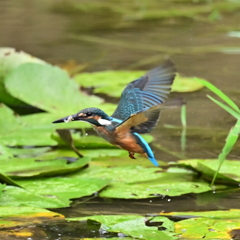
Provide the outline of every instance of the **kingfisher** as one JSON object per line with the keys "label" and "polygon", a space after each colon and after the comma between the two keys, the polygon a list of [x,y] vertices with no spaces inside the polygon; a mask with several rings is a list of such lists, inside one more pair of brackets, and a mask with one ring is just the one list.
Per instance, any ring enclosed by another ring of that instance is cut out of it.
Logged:
{"label": "kingfisher", "polygon": [[129,157],[135,159],[134,154],[138,153],[148,158],[155,166],[159,166],[152,150],[148,144],[140,134],[150,133],[157,124],[160,117],[160,113],[163,108],[167,108],[173,106],[181,105],[180,101],[176,103],[165,102],[170,92],[172,84],[176,75],[176,69],[172,61],[167,60],[160,66],[148,72],[143,76],[129,83],[123,91],[118,105],[114,113],[110,116],[100,109],[94,107],[86,108],[75,114],[57,120],[52,123],[58,123],[74,121],[81,121],[90,123],[97,134],[113,145],[114,145],[129,152]]}

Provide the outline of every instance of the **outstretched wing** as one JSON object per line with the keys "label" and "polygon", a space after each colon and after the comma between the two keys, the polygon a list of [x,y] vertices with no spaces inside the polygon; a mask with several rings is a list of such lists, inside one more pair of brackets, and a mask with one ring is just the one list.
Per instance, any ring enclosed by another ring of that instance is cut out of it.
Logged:
{"label": "outstretched wing", "polygon": [[[172,84],[176,74],[175,75],[176,70],[173,63],[169,60],[157,68],[150,71],[144,76],[128,84],[122,93],[120,101],[117,108],[113,114],[112,117],[123,121],[133,114],[156,105],[162,104],[166,99],[171,89]],[[134,130],[138,133],[145,133],[151,131],[153,127],[155,127],[160,115],[160,108],[158,111],[154,111],[154,114],[152,114],[148,121]]]}
{"label": "outstretched wing", "polygon": [[154,106],[150,108],[131,115],[126,119],[120,123],[115,127],[115,131],[118,132],[127,132],[131,129],[134,129],[134,132],[140,128],[141,130],[145,125],[145,124],[155,119],[156,115],[158,115],[160,110],[162,109],[169,108],[173,108],[181,106],[186,103],[184,101],[182,98],[178,98],[167,102],[163,104],[159,104]]}

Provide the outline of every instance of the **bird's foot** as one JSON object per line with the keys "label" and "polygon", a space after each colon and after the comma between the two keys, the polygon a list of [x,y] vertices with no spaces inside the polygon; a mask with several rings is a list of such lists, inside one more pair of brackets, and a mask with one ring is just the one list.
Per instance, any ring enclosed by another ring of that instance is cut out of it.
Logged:
{"label": "bird's foot", "polygon": [[137,159],[134,157],[134,153],[133,152],[129,152],[129,157],[132,159]]}

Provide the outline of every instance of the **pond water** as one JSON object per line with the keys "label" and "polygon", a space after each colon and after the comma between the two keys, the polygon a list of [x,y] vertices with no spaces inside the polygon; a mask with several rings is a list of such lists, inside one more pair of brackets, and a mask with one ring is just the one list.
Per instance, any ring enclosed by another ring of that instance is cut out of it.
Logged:
{"label": "pond water", "polygon": [[[189,1],[156,1],[139,3],[135,1],[90,1],[76,1],[18,0],[6,1],[0,0],[0,46],[14,47],[55,64],[77,63],[84,66],[85,71],[132,69],[148,70],[158,65],[166,58],[172,58],[179,72],[184,75],[201,77],[206,79],[224,91],[240,107],[239,93],[240,89],[239,64],[240,60],[240,27],[239,23],[240,15],[239,6],[230,7],[237,2],[215,1],[220,4],[226,4],[226,8],[221,7],[213,2]],[[195,195],[187,195],[171,198],[167,197],[142,200],[107,200],[96,197],[86,198],[74,201],[71,208],[56,210],[68,217],[83,216],[99,214],[156,214],[162,211],[190,211],[239,208],[239,202],[240,194],[238,189],[230,189],[226,192],[212,192]],[[187,137],[186,158],[216,158],[224,144],[225,136],[236,121],[229,114],[207,99],[208,90],[202,90],[198,92],[180,94],[174,93],[171,97],[184,96],[187,102]],[[158,126],[152,133],[155,138],[153,146],[157,159],[165,161],[173,161],[178,159],[175,155],[157,148],[157,144],[174,152],[180,152],[180,130],[168,128],[164,125],[180,125],[180,110],[168,110],[163,113]],[[108,237],[87,226],[74,223],[64,226],[60,223],[36,226],[36,233],[40,229],[44,230],[47,235],[46,239],[78,239],[82,237]],[[240,143],[239,140],[228,159],[240,159]],[[167,9],[165,15],[163,9]]]}

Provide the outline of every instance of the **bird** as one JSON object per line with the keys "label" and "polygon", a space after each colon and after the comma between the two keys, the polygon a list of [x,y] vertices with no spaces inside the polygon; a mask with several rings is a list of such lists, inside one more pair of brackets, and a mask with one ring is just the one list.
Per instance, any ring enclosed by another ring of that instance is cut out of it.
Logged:
{"label": "bird", "polygon": [[103,138],[110,143],[129,152],[129,157],[135,159],[134,153],[137,153],[142,155],[149,159],[155,166],[160,166],[157,161],[151,148],[140,134],[148,133],[152,131],[159,121],[161,110],[165,108],[175,107],[183,104],[181,100],[170,101],[165,102],[171,90],[172,85],[176,75],[176,70],[175,66],[171,60],[167,60],[158,67],[149,71],[143,76],[129,83],[124,89],[121,95],[118,106],[112,115],[110,116],[100,109],[94,107],[86,108],[75,114],[53,121],[53,123],[58,123],[76,121],[81,121],[90,123],[99,136]]}

